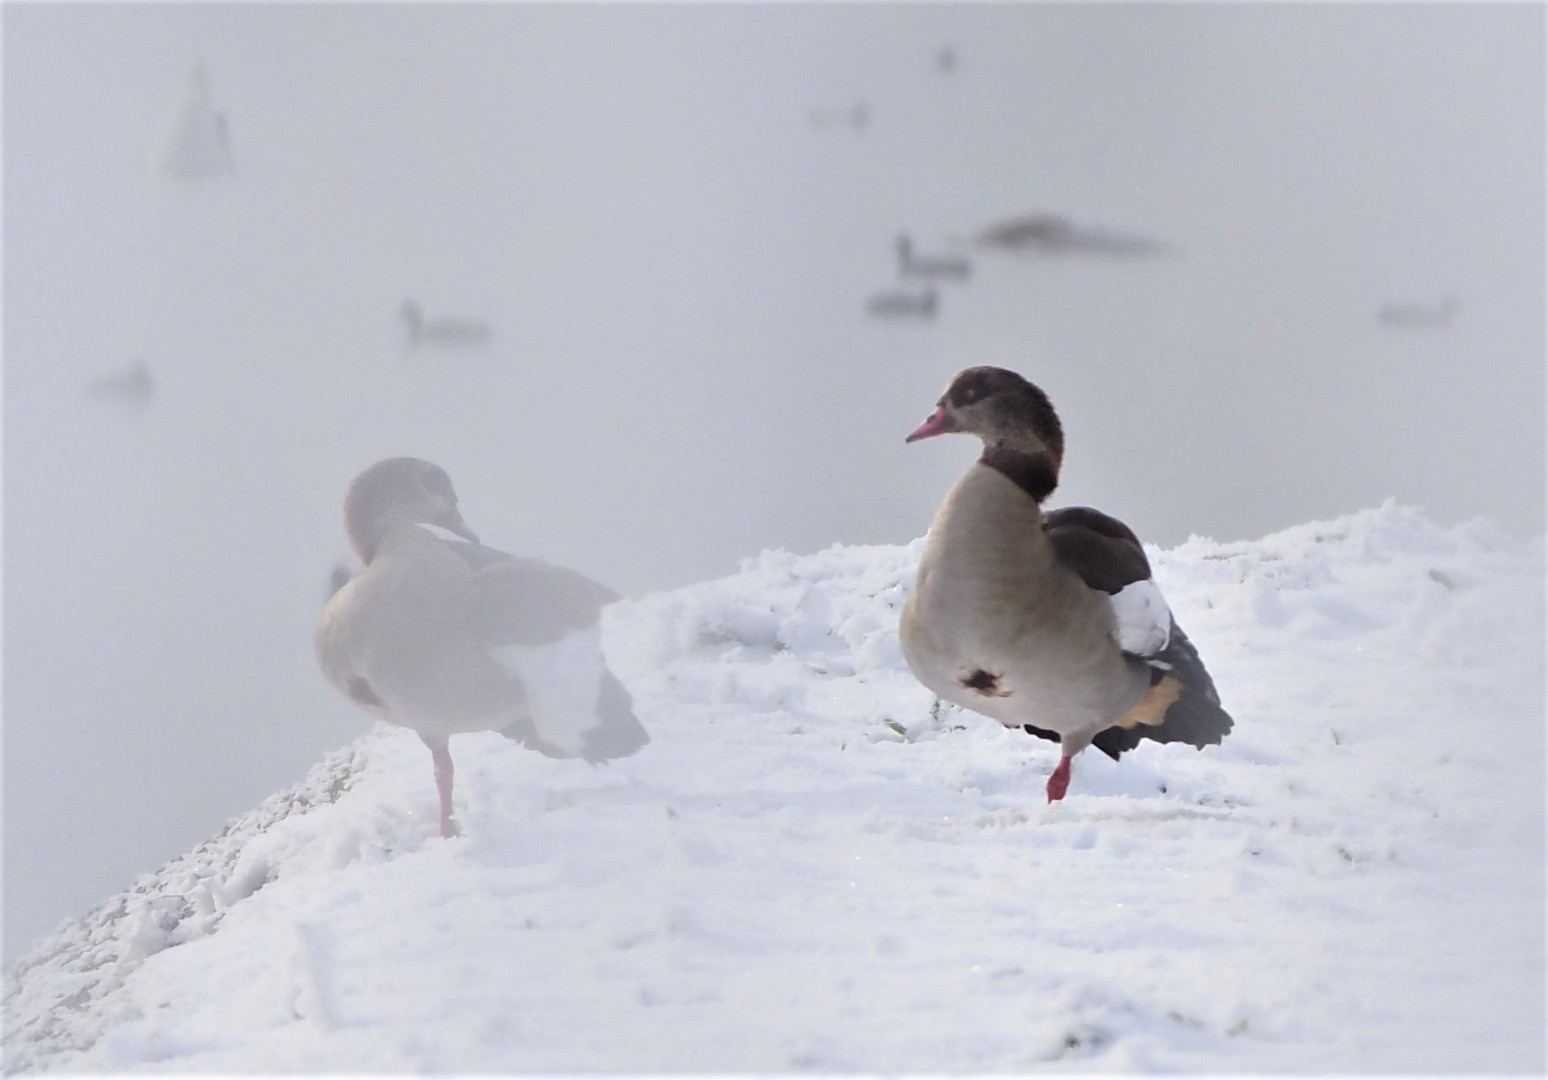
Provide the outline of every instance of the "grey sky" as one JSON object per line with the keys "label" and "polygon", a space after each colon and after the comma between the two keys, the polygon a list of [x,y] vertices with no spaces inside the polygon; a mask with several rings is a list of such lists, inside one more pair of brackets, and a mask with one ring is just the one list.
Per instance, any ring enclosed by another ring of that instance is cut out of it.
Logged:
{"label": "grey sky", "polygon": [[[976,362],[1014,367],[1046,387],[1065,419],[1068,448],[1060,501],[1098,504],[1165,546],[1197,533],[1239,538],[1399,497],[1446,521],[1487,513],[1520,535],[1542,531],[1544,475],[1544,9],[1539,5],[44,6],[4,6],[5,942],[8,954],[300,775],[320,751],[365,729],[314,671],[309,638],[331,563],[345,554],[337,503],[353,473],[380,456],[407,452],[438,461],[457,482],[468,520],[492,545],[562,561],[633,594],[724,574],[757,549],[913,539],[974,449],[966,440],[902,446],[954,370]],[[993,220],[1036,209],[1070,213],[1169,240],[1176,254],[1142,261],[982,257],[929,325],[881,324],[862,315],[864,296],[892,282],[895,235],[936,251]],[[197,190],[152,175],[143,164],[200,59],[229,121],[236,176]],[[477,314],[495,326],[487,354],[405,357],[396,308],[411,294],[429,311]],[[82,385],[137,358],[150,364],[158,395],[141,413],[80,394]],[[1376,321],[1380,304],[1450,296],[1461,306],[1448,329],[1397,331]],[[870,104],[864,131],[809,126],[809,110]],[[932,60],[949,41],[960,62],[948,76]]]}

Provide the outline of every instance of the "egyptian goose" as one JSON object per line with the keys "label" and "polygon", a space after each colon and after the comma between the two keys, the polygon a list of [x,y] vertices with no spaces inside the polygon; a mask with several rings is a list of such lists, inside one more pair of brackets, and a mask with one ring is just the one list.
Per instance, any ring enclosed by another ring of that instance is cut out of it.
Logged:
{"label": "egyptian goose", "polygon": [[[452,812],[453,769],[447,739],[456,733],[495,730],[548,756],[598,762],[632,754],[650,740],[631,710],[631,696],[604,664],[598,623],[601,607],[619,598],[611,590],[570,570],[484,547],[462,519],[448,473],[429,462],[403,456],[377,462],[354,479],[344,503],[344,529],[364,568],[336,591],[321,612],[315,635],[316,654],[325,677],[350,700],[380,718],[415,730],[431,752],[439,797],[441,835],[458,835]],[[442,539],[423,525],[439,526],[463,540]]]}
{"label": "egyptian goose", "polygon": [[911,239],[907,234],[900,234],[895,241],[899,277],[906,278],[964,280],[971,276],[971,261],[965,257],[943,254],[917,255],[914,251]]}
{"label": "egyptian goose", "polygon": [[1042,504],[1056,486],[1063,450],[1062,427],[1045,393],[1013,371],[976,366],[958,373],[928,418],[905,439],[911,442],[950,432],[975,434],[985,443],[982,455],[954,485],[933,520],[900,625],[901,649],[914,676],[940,697],[1061,745],[1062,758],[1046,784],[1049,802],[1066,795],[1073,756],[1092,744],[1114,759],[1144,739],[1187,742],[1199,748],[1220,742],[1233,725],[1193,645],[1174,620],[1154,581],[1141,544],[1127,525],[1084,506],[1043,512]]}
{"label": "egyptian goose", "polygon": [[411,298],[404,300],[400,308],[400,316],[405,324],[408,348],[414,349],[425,346],[476,348],[488,345],[493,336],[491,327],[485,321],[465,316],[443,316],[427,319],[417,301]]}

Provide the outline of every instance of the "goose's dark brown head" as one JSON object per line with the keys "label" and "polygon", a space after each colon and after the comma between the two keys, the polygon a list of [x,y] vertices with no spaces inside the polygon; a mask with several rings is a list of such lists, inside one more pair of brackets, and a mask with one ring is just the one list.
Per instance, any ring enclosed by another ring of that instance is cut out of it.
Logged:
{"label": "goose's dark brown head", "polygon": [[383,536],[392,525],[400,523],[425,523],[439,526],[475,544],[478,538],[463,520],[458,509],[456,495],[447,473],[437,465],[416,458],[399,457],[379,461],[357,476],[351,485],[344,503],[345,531],[356,553],[364,564],[370,563]]}
{"label": "goose's dark brown head", "polygon": [[965,369],[956,376],[938,401],[935,411],[906,438],[910,442],[950,432],[968,433],[979,436],[988,448],[1005,447],[1031,453],[1042,453],[1050,456],[1056,465],[1062,461],[1063,438],[1061,425],[1050,401],[1042,390],[1015,372],[995,367],[982,366]]}
{"label": "goose's dark brown head", "polygon": [[1055,488],[1064,450],[1062,427],[1050,400],[1041,389],[1013,371],[981,365],[960,371],[952,380],[929,417],[905,439],[908,443],[942,434],[960,432],[978,436],[985,444],[981,462],[1005,473],[1041,502]]}

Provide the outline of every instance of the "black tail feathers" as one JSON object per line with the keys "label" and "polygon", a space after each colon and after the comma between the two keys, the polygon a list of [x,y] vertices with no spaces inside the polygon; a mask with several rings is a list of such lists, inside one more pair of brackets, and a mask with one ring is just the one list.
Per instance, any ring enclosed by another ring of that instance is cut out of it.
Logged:
{"label": "black tail feathers", "polygon": [[1167,710],[1159,725],[1137,725],[1132,728],[1113,727],[1100,732],[1092,741],[1092,745],[1116,760],[1122,752],[1132,749],[1145,739],[1160,742],[1185,742],[1198,748],[1219,744],[1235,725],[1231,716],[1221,708],[1218,693],[1196,650],[1187,636],[1173,618],[1168,645],[1160,652],[1144,659],[1156,669],[1155,675],[1175,677],[1183,686],[1178,698]]}
{"label": "black tail feathers", "polygon": [[587,731],[578,754],[565,752],[544,741],[537,733],[530,717],[525,717],[500,730],[501,734],[548,757],[561,758],[578,757],[594,764],[633,754],[651,741],[647,731],[632,711],[632,699],[626,687],[609,671],[603,670],[596,712],[597,723]]}
{"label": "black tail feathers", "polygon": [[1191,641],[1173,617],[1167,646],[1159,653],[1146,659],[1154,665],[1170,670],[1186,687],[1202,695],[1218,707],[1220,699],[1213,682]]}
{"label": "black tail feathers", "polygon": [[1234,721],[1216,702],[1185,684],[1178,698],[1168,709],[1159,725],[1137,725],[1131,728],[1113,727],[1097,733],[1091,744],[1117,761],[1120,754],[1137,746],[1143,740],[1162,742],[1184,742],[1199,748],[1220,743],[1233,727]]}
{"label": "black tail feathers", "polygon": [[582,753],[583,759],[594,763],[631,755],[650,742],[649,736],[643,725],[632,711],[632,698],[625,686],[609,671],[604,671],[601,684],[597,711],[601,720],[600,724],[589,732]]}

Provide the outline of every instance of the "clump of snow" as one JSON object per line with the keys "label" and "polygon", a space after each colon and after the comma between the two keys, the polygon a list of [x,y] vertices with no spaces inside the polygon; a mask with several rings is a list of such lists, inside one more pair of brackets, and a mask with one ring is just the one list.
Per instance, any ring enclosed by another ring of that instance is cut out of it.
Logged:
{"label": "clump of snow", "polygon": [[6,974],[7,1070],[580,1072],[1101,1070],[1540,1072],[1543,1068],[1543,549],[1476,523],[1442,529],[1411,509],[1391,505],[1240,544],[1201,540],[1150,554],[1166,597],[1208,665],[1238,726],[1220,748],[1146,744],[1117,763],[1084,753],[1064,803],[1042,799],[1057,748],[938,702],[908,675],[895,636],[919,547],[836,547],[805,557],[766,551],[729,578],[614,606],[605,627],[608,652],[654,739],[640,755],[600,768],[542,758],[492,734],[454,739],[463,839],[441,841],[429,758],[412,734],[382,727],[202,847],[45,941]]}

